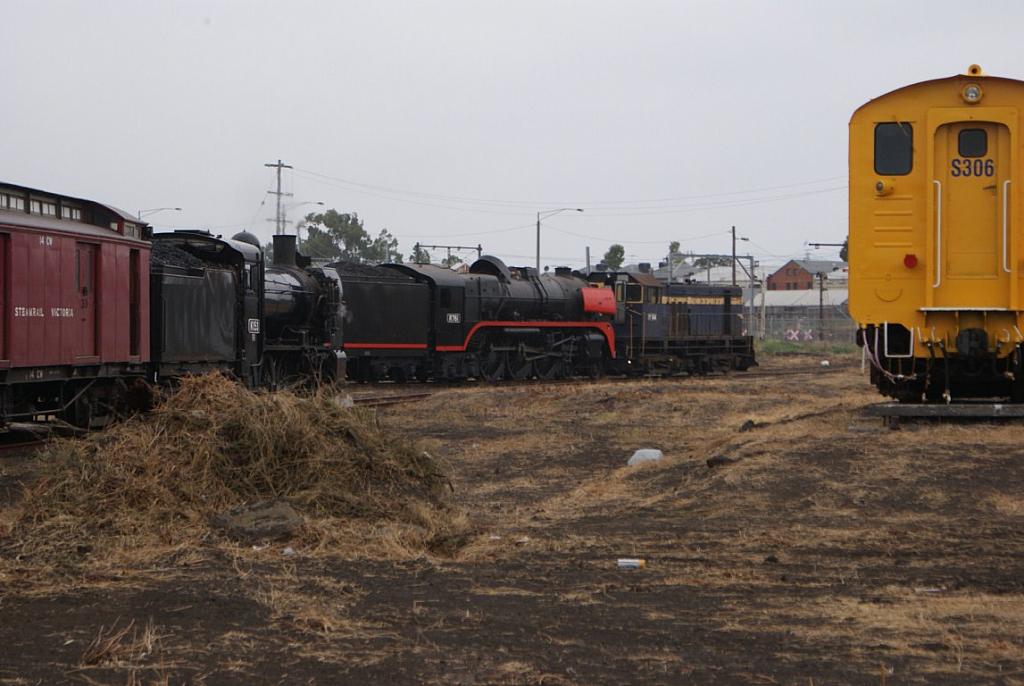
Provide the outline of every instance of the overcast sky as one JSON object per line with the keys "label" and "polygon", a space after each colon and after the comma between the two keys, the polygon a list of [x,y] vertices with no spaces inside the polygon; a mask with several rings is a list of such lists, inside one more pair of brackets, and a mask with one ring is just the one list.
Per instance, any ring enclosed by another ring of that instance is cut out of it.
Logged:
{"label": "overcast sky", "polygon": [[[273,171],[262,165],[280,158],[296,168],[284,176],[293,203],[320,201],[340,211],[358,212],[371,235],[386,227],[399,238],[405,255],[415,242],[476,245],[515,264],[533,264],[535,212],[568,206],[586,209],[548,218],[543,229],[543,263],[581,265],[588,244],[596,260],[613,241],[625,244],[630,261],[657,261],[674,239],[693,252],[729,252],[729,225],[752,241],[741,246],[770,263],[803,254],[805,241],[841,242],[846,234],[846,132],[850,113],[864,101],[907,83],[959,73],[975,61],[991,74],[1024,78],[1020,41],[1024,2],[876,2],[438,1],[204,2],[3,0],[0,45],[4,68],[0,118],[1,180],[104,201],[129,211],[177,205],[185,211],[153,214],[157,227],[202,226],[228,235],[247,227],[265,239],[271,235]],[[311,207],[291,208],[292,221]]]}

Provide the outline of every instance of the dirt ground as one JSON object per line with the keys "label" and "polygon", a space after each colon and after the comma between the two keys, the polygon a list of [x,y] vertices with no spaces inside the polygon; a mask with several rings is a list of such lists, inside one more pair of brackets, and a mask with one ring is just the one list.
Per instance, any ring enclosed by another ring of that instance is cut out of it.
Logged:
{"label": "dirt ground", "polygon": [[[394,531],[377,531],[380,545],[324,550],[285,541],[255,548],[212,540],[151,555],[127,556],[37,573],[31,560],[4,560],[0,566],[0,684],[685,684],[1024,684],[1024,453],[1021,424],[915,424],[891,431],[860,411],[878,400],[853,359],[835,360],[824,374],[817,357],[770,357],[748,375],[697,379],[443,389],[425,400],[380,409],[383,423],[448,462],[456,506],[465,510],[465,529],[428,554],[391,543]],[[17,508],[17,483],[33,479],[33,459],[0,453],[0,513]],[[626,467],[633,450],[650,447],[665,451],[661,462]],[[615,563],[619,557],[645,558],[646,568],[622,572]]]}

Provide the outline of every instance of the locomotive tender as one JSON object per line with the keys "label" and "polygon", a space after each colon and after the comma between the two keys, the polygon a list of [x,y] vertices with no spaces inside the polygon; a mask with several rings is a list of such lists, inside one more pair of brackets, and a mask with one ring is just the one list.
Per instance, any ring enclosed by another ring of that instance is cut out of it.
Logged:
{"label": "locomotive tender", "polygon": [[647,283],[635,291],[638,274],[595,274],[588,279],[563,267],[539,276],[533,268],[507,267],[498,257],[482,256],[464,275],[432,265],[314,265],[296,250],[295,236],[275,236],[273,257],[268,263],[257,239],[245,231],[229,239],[196,229],[153,234],[151,227],[122,211],[93,201],[0,183],[0,424],[52,414],[82,426],[119,411],[149,385],[172,384],[183,375],[223,370],[251,387],[273,388],[291,381],[464,379],[470,377],[492,380],[639,373],[705,372],[715,369],[744,369],[754,362],[751,340],[739,331],[738,289]]}
{"label": "locomotive tender", "polygon": [[1024,163],[1020,114],[1024,106],[1024,81],[986,76],[973,64],[966,74],[909,85],[872,100],[857,110],[850,120],[849,195],[850,311],[860,326],[857,338],[871,364],[871,380],[883,394],[908,402],[988,397],[1024,401],[1024,292],[1024,244],[1020,214],[1021,184],[1017,173]]}
{"label": "locomotive tender", "polygon": [[296,253],[294,236],[274,236],[274,259],[268,264],[256,236],[243,231],[228,241],[202,230],[152,234],[152,339],[152,381],[215,370],[228,371],[251,387],[275,387],[287,380],[311,377],[326,381],[342,378],[340,278],[331,267],[310,267],[308,259]]}

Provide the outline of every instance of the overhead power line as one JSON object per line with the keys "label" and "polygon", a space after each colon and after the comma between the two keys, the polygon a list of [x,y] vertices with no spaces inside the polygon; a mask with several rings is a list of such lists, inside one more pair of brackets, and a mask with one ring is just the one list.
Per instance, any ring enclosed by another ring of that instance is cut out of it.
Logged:
{"label": "overhead power line", "polygon": [[[555,227],[545,223],[545,228],[550,229],[556,232],[580,238],[613,243],[618,243],[624,245],[643,245],[664,244],[672,241],[660,240],[643,241],[631,240],[624,240],[620,237],[615,237],[609,238],[573,232]],[[730,230],[723,230],[707,234],[696,236],[680,236],[675,240],[686,241],[695,241],[716,236],[728,234]]]}
{"label": "overhead power line", "polygon": [[[296,169],[294,173],[305,179],[357,193],[409,203],[455,210],[504,214],[518,214],[517,209],[532,210],[539,206],[554,205],[582,206],[593,212],[601,212],[623,216],[632,211],[643,214],[671,213],[774,201],[809,194],[831,192],[843,189],[846,185],[820,189],[810,189],[797,193],[756,197],[737,197],[787,189],[812,186],[845,178],[841,177],[832,177],[739,191],[651,199],[574,201],[490,199],[456,195],[422,192],[364,183],[302,169]],[[716,199],[723,199],[703,204],[693,204],[693,201]],[[666,203],[688,203],[673,206]]]}

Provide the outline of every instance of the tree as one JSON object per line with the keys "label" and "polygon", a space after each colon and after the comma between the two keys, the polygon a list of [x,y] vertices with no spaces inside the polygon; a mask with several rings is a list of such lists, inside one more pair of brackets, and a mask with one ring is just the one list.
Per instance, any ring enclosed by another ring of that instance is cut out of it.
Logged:
{"label": "tree", "polygon": [[376,238],[371,238],[356,213],[340,213],[332,208],[325,212],[307,214],[299,225],[306,228],[307,236],[302,245],[302,252],[312,257],[367,263],[402,262],[401,254],[398,249],[398,240],[386,229],[382,229]]}
{"label": "tree", "polygon": [[324,230],[317,226],[307,226],[307,235],[301,246],[302,253],[311,257],[322,258],[337,259],[342,252],[329,231]]}
{"label": "tree", "polygon": [[307,214],[301,223],[307,230],[307,238],[303,243],[303,251],[313,257],[354,261],[362,261],[363,254],[370,244],[369,236],[365,230],[361,221],[356,213],[340,213],[333,209],[324,212]]}
{"label": "tree", "polygon": [[418,243],[414,247],[414,251],[409,256],[410,262],[417,264],[429,264],[431,261],[430,253],[426,250],[420,247]]}
{"label": "tree", "polygon": [[839,254],[840,260],[845,261],[843,262],[848,262],[848,236],[844,241]]}
{"label": "tree", "polygon": [[667,266],[671,275],[674,275],[674,271],[677,265],[683,263],[684,258],[680,253],[680,241],[672,241],[669,245],[669,250]]}
{"label": "tree", "polygon": [[603,258],[603,262],[607,265],[610,270],[617,270],[622,266],[625,256],[625,250],[623,246],[619,244],[614,244],[609,247]]}
{"label": "tree", "polygon": [[376,238],[371,241],[365,248],[363,252],[363,260],[367,262],[376,263],[402,263],[402,256],[398,248],[398,240],[386,229],[382,229]]}
{"label": "tree", "polygon": [[713,256],[697,258],[694,262],[694,266],[701,269],[705,269],[722,266],[730,266],[732,263],[732,258],[729,256]]}

